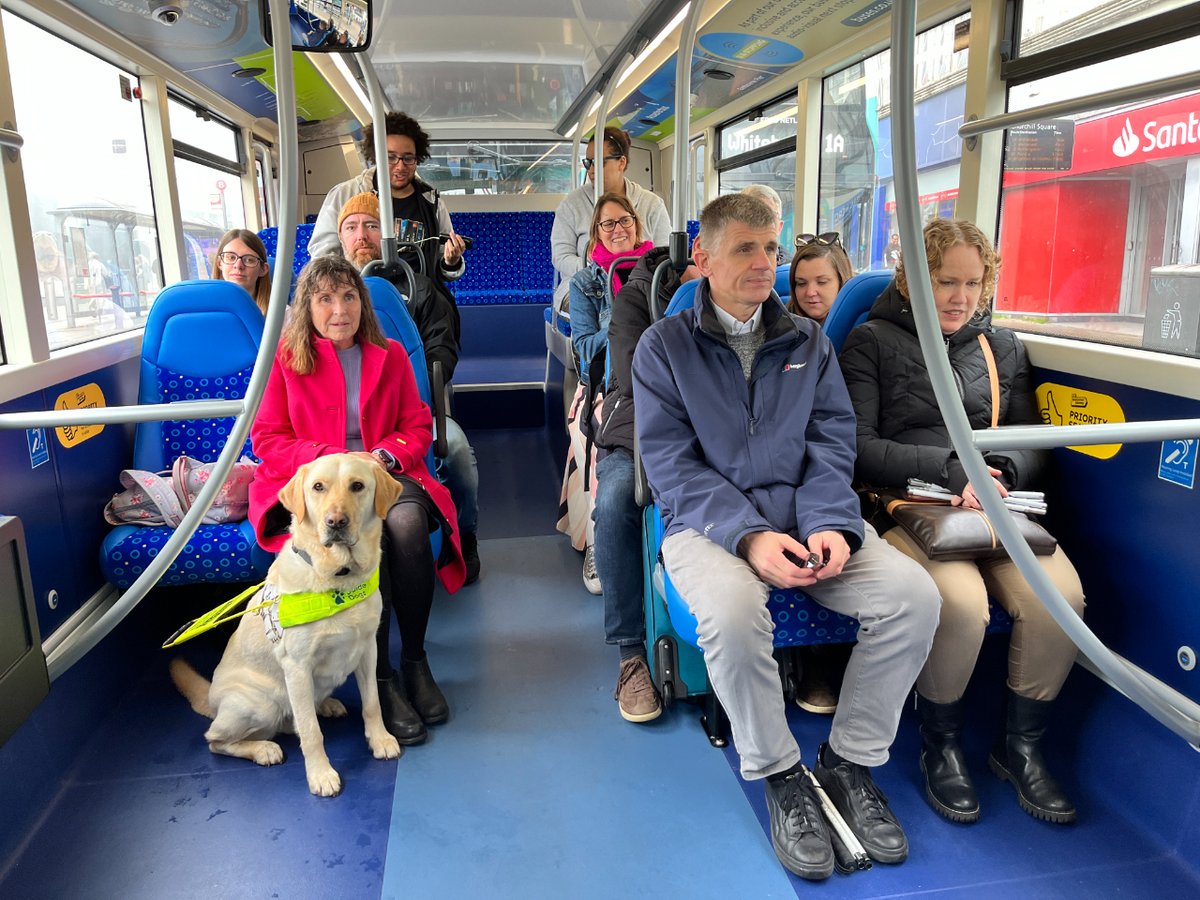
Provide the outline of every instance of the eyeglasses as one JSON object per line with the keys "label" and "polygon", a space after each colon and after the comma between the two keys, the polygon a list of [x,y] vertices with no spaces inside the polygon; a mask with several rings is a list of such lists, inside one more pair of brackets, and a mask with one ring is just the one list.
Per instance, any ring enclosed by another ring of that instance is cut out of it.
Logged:
{"label": "eyeglasses", "polygon": [[[580,161],[585,170],[591,170],[595,161],[593,158],[585,158]],[[625,158],[621,155],[610,155],[602,157],[604,162],[615,161]]]}
{"label": "eyeglasses", "polygon": [[223,265],[230,266],[240,260],[244,268],[248,270],[252,270],[257,268],[263,264],[263,260],[258,256],[253,254],[239,255],[233,252],[227,252],[218,253],[218,258]]}
{"label": "eyeglasses", "polygon": [[797,248],[813,244],[824,246],[840,245],[840,233],[836,232],[827,232],[819,235],[808,233],[801,234],[795,238],[795,245]]}
{"label": "eyeglasses", "polygon": [[402,155],[388,154],[387,158],[388,168],[393,169],[403,164],[406,167],[411,167],[417,164],[418,160],[417,156],[413,154],[406,154]]}
{"label": "eyeglasses", "polygon": [[598,227],[606,233],[612,233],[619,224],[623,228],[628,228],[633,225],[636,218],[628,214],[617,219],[612,219],[599,222]]}

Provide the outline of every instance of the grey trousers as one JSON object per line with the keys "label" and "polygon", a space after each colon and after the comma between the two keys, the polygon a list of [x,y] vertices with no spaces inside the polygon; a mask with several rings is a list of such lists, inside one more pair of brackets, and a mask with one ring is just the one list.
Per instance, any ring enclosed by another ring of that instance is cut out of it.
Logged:
{"label": "grey trousers", "polygon": [[[863,546],[853,554],[840,575],[805,590],[829,609],[857,618],[860,624],[858,640],[847,665],[829,744],[838,755],[866,767],[886,763],[905,699],[928,656],[938,621],[941,600],[934,583],[919,565],[885,543],[868,524]],[[668,535],[661,549],[668,576],[697,619],[699,640],[714,691],[729,717],[744,779],[757,779],[788,769],[801,759],[800,749],[788,726],[777,664],[773,657],[773,623],[766,607],[769,590],[746,561],[692,530]]]}

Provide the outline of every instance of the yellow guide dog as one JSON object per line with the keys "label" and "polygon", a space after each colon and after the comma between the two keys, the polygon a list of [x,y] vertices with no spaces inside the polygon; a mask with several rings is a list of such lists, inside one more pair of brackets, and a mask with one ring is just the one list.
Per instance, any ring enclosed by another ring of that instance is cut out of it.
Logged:
{"label": "yellow guide dog", "polygon": [[[398,759],[402,749],[382,723],[376,678],[376,632],[381,618],[381,598],[377,587],[364,599],[323,619],[281,628],[272,618],[273,607],[242,617],[214,673],[211,684],[180,658],[171,663],[172,680],[197,712],[214,720],[204,736],[213,752],[248,759],[266,767],[283,761],[283,750],[271,739],[276,733],[293,731],[299,736],[309,788],[314,795],[333,796],[341,791],[341,780],[326,755],[317,716],[345,716],[345,706],[329,695],[354,672],[360,693],[367,741],[376,759]],[[280,492],[279,501],[292,515],[291,536],[270,569],[265,584],[249,602],[252,607],[278,595],[334,591],[350,592],[365,583],[380,565],[382,519],[400,494],[400,485],[381,467],[366,457],[347,453],[325,456],[303,466]]]}

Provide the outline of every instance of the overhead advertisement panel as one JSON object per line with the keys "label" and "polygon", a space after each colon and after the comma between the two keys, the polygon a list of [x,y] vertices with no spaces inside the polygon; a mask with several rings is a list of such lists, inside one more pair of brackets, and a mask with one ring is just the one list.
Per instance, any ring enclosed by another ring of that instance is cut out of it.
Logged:
{"label": "overhead advertisement panel", "polygon": [[[890,0],[871,2],[860,0],[751,0],[729,4],[708,23],[698,38],[691,65],[691,115],[696,118],[707,114],[790,69],[806,57],[846,39],[852,30],[864,26],[891,9]],[[633,136],[657,141],[673,133],[676,61],[673,56],[610,112],[609,123],[624,128]]]}

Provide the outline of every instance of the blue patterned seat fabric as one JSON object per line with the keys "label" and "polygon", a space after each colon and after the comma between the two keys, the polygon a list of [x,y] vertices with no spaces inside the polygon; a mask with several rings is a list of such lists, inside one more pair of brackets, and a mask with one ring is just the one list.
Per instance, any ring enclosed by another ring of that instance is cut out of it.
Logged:
{"label": "blue patterned seat fabric", "polygon": [[[144,333],[138,403],[147,404],[200,399],[238,399],[244,396],[262,335],[263,317],[246,291],[226,281],[184,281],[162,290],[150,310]],[[258,546],[249,521],[201,526],[160,580],[160,585],[256,581],[263,577],[272,557]],[[205,462],[216,459],[232,427],[233,419],[139,423],[135,437],[133,468],[155,472],[166,470],[180,454]],[[128,588],[174,533],[171,528],[124,525],[114,528],[101,545],[101,569],[110,582],[119,588]],[[249,441],[242,452],[250,454]]]}

